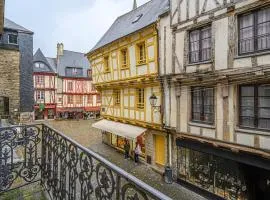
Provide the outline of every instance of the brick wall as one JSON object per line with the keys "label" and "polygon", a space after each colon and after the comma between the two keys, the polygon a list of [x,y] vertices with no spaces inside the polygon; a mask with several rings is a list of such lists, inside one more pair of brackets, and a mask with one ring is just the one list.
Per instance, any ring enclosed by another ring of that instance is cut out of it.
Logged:
{"label": "brick wall", "polygon": [[1,74],[0,83],[0,96],[8,97],[9,99],[9,109],[11,113],[12,115],[15,109],[20,109],[20,54],[18,50],[14,50],[2,49],[0,47],[0,70]]}

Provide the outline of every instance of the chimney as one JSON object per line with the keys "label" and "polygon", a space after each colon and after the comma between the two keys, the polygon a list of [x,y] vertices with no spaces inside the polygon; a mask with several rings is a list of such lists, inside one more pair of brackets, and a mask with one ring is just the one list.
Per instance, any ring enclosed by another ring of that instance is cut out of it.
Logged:
{"label": "chimney", "polygon": [[133,10],[137,9],[137,2],[138,1],[134,0],[133,5]]}
{"label": "chimney", "polygon": [[64,47],[63,43],[58,43],[57,46],[57,60],[59,60],[59,57],[62,56],[63,56]]}

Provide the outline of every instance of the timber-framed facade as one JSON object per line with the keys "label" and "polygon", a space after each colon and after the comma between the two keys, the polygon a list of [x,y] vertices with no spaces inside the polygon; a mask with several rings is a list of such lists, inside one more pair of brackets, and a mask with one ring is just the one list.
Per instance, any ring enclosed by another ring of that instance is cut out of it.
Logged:
{"label": "timber-framed facade", "polygon": [[[113,133],[101,128],[104,132],[103,140],[108,144],[118,149],[123,150],[125,139],[128,139],[131,145],[131,154],[134,153],[135,144],[139,143],[142,149],[141,159],[156,168],[163,171],[164,167],[167,163],[167,141],[166,134],[163,130],[162,117],[162,113],[154,109],[149,102],[151,95],[155,94],[157,98],[157,105],[162,105],[162,92],[158,76],[158,37],[157,24],[158,16],[168,9],[168,3],[159,0],[149,2],[139,7],[124,15],[120,16],[94,48],[87,55],[91,63],[93,76],[93,81],[96,87],[101,94],[102,99],[101,114],[104,119],[110,122],[117,122],[119,126],[126,124],[132,125],[133,128],[141,127],[143,131],[132,137],[127,129],[125,135],[120,134],[120,130]],[[157,16],[154,20],[149,18],[146,13],[152,9],[150,15]],[[119,36],[115,38],[110,38],[109,34]],[[126,27],[130,26],[136,27],[131,30]],[[121,29],[124,34],[118,33],[118,29]]]}
{"label": "timber-framed facade", "polygon": [[270,162],[269,107],[270,102],[269,96],[270,36],[270,8],[269,1],[249,0],[229,0],[225,1],[215,0],[170,0],[170,13],[162,17],[159,24],[160,36],[160,74],[164,88],[164,120],[167,130],[171,132],[172,151],[171,164],[173,168],[175,180],[185,185],[199,189],[202,193],[222,199],[269,199]]}

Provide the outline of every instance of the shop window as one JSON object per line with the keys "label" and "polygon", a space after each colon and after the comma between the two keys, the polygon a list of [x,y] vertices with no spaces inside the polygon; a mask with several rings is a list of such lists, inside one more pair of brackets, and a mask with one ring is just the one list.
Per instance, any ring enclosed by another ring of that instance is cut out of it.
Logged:
{"label": "shop window", "polygon": [[137,103],[137,108],[140,109],[144,109],[145,105],[145,101],[144,97],[145,97],[144,93],[144,89],[137,89],[136,93]]}
{"label": "shop window", "polygon": [[190,32],[189,37],[189,57],[190,63],[194,63],[201,62],[210,61],[211,57],[211,27],[203,27],[205,28],[198,29]]}
{"label": "shop window", "polygon": [[138,44],[137,45],[137,65],[141,65],[146,63],[146,47],[145,42],[143,42]]}
{"label": "shop window", "polygon": [[194,150],[181,147],[178,147],[177,159],[178,165],[178,179],[185,181],[200,188],[223,198],[227,200],[233,199],[242,200],[247,200],[247,187],[244,174],[243,175],[239,169],[239,164],[236,162],[212,155]]}
{"label": "shop window", "polygon": [[239,115],[239,124],[241,127],[248,128],[253,128],[266,130],[270,131],[270,85],[248,85],[246,86],[240,86],[239,91],[240,89],[240,100],[239,104],[240,108]]}
{"label": "shop window", "polygon": [[104,59],[104,65],[103,63],[104,69],[104,73],[109,73],[110,71],[109,58],[109,56],[105,56]]}
{"label": "shop window", "polygon": [[8,115],[9,113],[9,98],[5,97],[0,97],[0,114],[3,115]]}
{"label": "shop window", "polygon": [[268,7],[269,8],[265,8],[244,14],[240,16],[239,17],[239,54],[246,54],[263,51],[268,50],[270,50],[270,8]]}
{"label": "shop window", "polygon": [[128,64],[128,50],[126,49],[122,49],[121,52],[120,56],[121,54],[121,60],[120,58],[121,64],[121,69],[127,69],[129,67]]}
{"label": "shop window", "polygon": [[192,121],[197,122],[201,122],[213,124],[214,122],[214,115],[215,117],[214,108],[214,90],[213,88],[197,87],[193,87],[192,90]]}
{"label": "shop window", "polygon": [[115,90],[114,93],[113,97],[114,99],[114,105],[116,106],[120,106],[121,98],[121,94],[120,90]]}

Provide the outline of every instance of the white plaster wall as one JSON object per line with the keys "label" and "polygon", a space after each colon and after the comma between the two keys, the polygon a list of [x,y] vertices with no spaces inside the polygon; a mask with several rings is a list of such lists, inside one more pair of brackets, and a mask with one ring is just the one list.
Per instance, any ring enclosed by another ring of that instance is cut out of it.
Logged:
{"label": "white plaster wall", "polygon": [[236,142],[239,144],[240,144],[253,147],[254,145],[254,136],[252,135],[239,133],[235,133],[237,134],[236,140],[237,138]]}
{"label": "white plaster wall", "polygon": [[189,104],[189,94],[190,87],[184,86],[181,87],[180,105],[180,122],[176,122],[179,123],[180,123],[180,131],[183,132],[188,132],[187,128],[188,126],[188,109],[190,109]]}
{"label": "white plaster wall", "polygon": [[225,18],[218,20],[213,23],[213,27],[215,32],[215,69],[217,70],[226,69],[228,64],[228,18]]}
{"label": "white plaster wall", "polygon": [[177,61],[178,59],[178,63],[176,60],[175,65],[175,69],[176,73],[180,73],[183,69],[184,61],[184,47],[185,45],[184,40],[185,36],[185,32],[178,32],[180,33],[176,33],[176,48],[175,52],[172,53],[175,53],[176,59]]}

